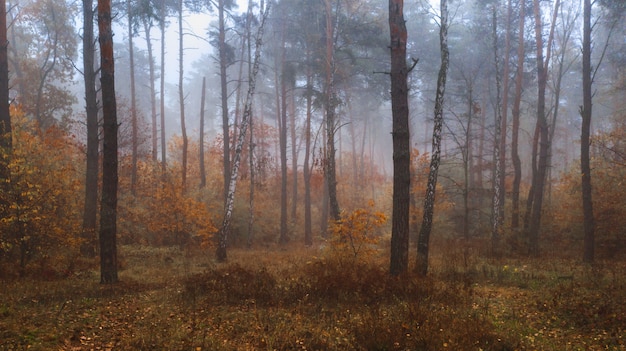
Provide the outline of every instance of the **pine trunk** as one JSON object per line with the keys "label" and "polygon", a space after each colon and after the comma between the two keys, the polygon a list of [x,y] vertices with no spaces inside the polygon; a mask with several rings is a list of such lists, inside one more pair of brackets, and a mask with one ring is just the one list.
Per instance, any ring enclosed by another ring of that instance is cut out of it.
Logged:
{"label": "pine trunk", "polygon": [[114,76],[114,65],[113,38],[111,26],[111,0],[98,0],[98,19],[101,62],[101,86],[103,113],[103,170],[100,227],[100,253],[101,283],[114,283],[118,281],[117,268],[117,249],[116,245],[117,227],[117,200],[118,178],[118,147],[117,134],[118,128]]}
{"label": "pine trunk", "polygon": [[393,155],[394,170],[391,249],[390,264],[390,273],[396,276],[408,270],[409,231],[410,181],[410,143],[409,120],[408,90],[407,81],[408,70],[406,58],[407,31],[403,14],[403,0],[389,0],[390,51],[391,59],[391,70],[390,75],[391,83],[392,121]]}
{"label": "pine trunk", "polygon": [[583,29],[583,43],[582,56],[583,64],[582,68],[583,90],[583,105],[580,112],[582,117],[581,140],[581,176],[583,216],[584,240],[584,244],[583,261],[590,263],[594,261],[594,225],[592,195],[590,157],[590,137],[592,110],[592,82],[591,55],[591,13],[592,5],[590,0],[584,0]]}
{"label": "pine trunk", "polygon": [[98,112],[96,82],[96,73],[94,69],[95,59],[95,47],[93,21],[94,17],[93,0],[83,0],[83,68],[85,92],[86,117],[87,133],[85,200],[83,216],[81,254],[87,257],[95,257],[97,247],[96,234],[98,198],[99,148],[98,125]]}

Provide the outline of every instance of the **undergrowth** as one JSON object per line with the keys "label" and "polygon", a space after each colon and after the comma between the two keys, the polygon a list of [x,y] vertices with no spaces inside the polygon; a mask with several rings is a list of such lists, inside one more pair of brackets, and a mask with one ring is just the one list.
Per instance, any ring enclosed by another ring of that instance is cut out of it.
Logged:
{"label": "undergrowth", "polygon": [[0,291],[0,350],[228,350],[554,350],[558,349],[625,350],[626,280],[624,265],[618,261],[591,267],[570,261],[530,260],[495,261],[475,257],[465,265],[436,265],[428,279],[409,274],[395,278],[388,274],[385,255],[373,256],[366,260],[341,261],[314,249],[286,249],[233,250],[228,264],[215,264],[205,253],[162,248],[123,247],[120,254],[126,267],[120,272],[121,282],[115,285],[99,285],[96,270],[44,282],[30,278],[7,280]]}

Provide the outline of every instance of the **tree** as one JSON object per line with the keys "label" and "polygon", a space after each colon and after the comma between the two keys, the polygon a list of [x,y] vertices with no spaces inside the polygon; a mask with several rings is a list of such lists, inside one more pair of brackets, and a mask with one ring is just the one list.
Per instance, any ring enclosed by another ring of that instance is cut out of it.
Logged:
{"label": "tree", "polygon": [[188,142],[185,119],[185,100],[183,84],[184,82],[184,52],[183,39],[184,35],[183,30],[183,0],[179,0],[178,9],[179,37],[179,96],[180,118],[183,145],[182,146],[182,168],[181,181],[183,192],[186,188],[187,168],[187,160]]}
{"label": "tree", "polygon": [[[8,59],[8,47],[9,43],[7,37],[7,24],[6,20],[7,16],[6,5],[4,1],[0,4],[0,184],[1,182],[0,191],[6,191],[8,182],[10,175],[9,161],[12,148],[12,139],[11,120],[9,108],[9,82]],[[6,216],[4,212],[0,214],[0,220]]]}
{"label": "tree", "polygon": [[204,188],[206,185],[206,174],[204,156],[204,144],[205,130],[204,132],[205,117],[204,113],[205,107],[206,83],[206,77],[203,77],[202,82],[200,115],[199,140],[199,157],[200,179],[200,188]]}
{"label": "tree", "polygon": [[502,182],[504,171],[504,161],[501,157],[501,153],[503,153],[501,140],[505,135],[501,132],[503,119],[501,99],[501,81],[497,34],[497,10],[495,5],[492,10],[492,34],[495,72],[496,90],[495,124],[493,152],[494,172],[493,171],[492,184],[493,193],[492,200],[492,211],[491,215],[492,221],[492,252],[497,256],[499,249],[499,243],[502,232],[504,199],[502,195],[504,191]]}
{"label": "tree", "polygon": [[535,133],[535,146],[538,142],[538,154],[533,153],[533,157],[538,157],[537,162],[533,162],[534,169],[531,190],[529,194],[529,201],[532,205],[529,212],[528,236],[529,244],[529,254],[536,257],[539,253],[539,235],[544,193],[548,162],[549,135],[546,111],[546,104],[545,100],[547,79],[547,73],[555,24],[559,6],[559,0],[556,1],[547,46],[545,59],[544,54],[543,30],[539,0],[534,0],[533,5],[535,21],[535,28],[537,80],[538,93],[537,106],[537,121]]}
{"label": "tree", "polygon": [[118,281],[117,266],[117,248],[116,244],[117,226],[118,154],[117,133],[118,129],[116,105],[114,70],[113,35],[111,25],[111,0],[98,0],[98,20],[101,63],[101,82],[103,113],[103,146],[102,189],[100,220],[100,261],[101,283],[114,283]]}
{"label": "tree", "polygon": [[409,69],[406,63],[407,32],[403,12],[403,0],[389,0],[389,17],[391,68],[390,74],[391,80],[391,96],[393,125],[392,130],[394,170],[391,251],[390,274],[397,275],[406,272],[408,268],[409,229],[410,179],[410,141],[408,95],[407,77]]}
{"label": "tree", "polygon": [[519,144],[520,109],[521,103],[523,78],[524,68],[524,39],[525,17],[525,1],[520,1],[519,10],[519,23],[518,36],[517,59],[517,66],[515,78],[515,88],[514,99],[512,109],[512,119],[511,156],[514,172],[514,177],[512,187],[512,213],[511,226],[513,230],[519,229],[519,202],[521,178],[521,162],[518,149]]}
{"label": "tree", "polygon": [[326,138],[325,172],[328,190],[330,215],[334,221],[340,221],[340,209],[337,197],[337,185],[335,155],[336,157],[335,134],[337,128],[335,107],[337,98],[335,94],[334,85],[334,78],[333,76],[335,68],[334,55],[334,39],[333,12],[331,6],[331,0],[324,0],[325,7],[326,23],[325,42],[326,46],[325,69],[326,74],[325,81],[325,92],[324,90],[325,106]]}
{"label": "tree", "polygon": [[417,258],[417,262],[416,269],[419,274],[426,275],[428,270],[428,264],[429,244],[434,212],[435,194],[437,182],[437,178],[440,162],[442,129],[443,121],[443,107],[447,74],[449,63],[448,34],[448,15],[447,0],[440,0],[440,30],[439,34],[440,40],[441,65],[439,71],[437,83],[436,95],[434,113],[434,121],[432,147],[431,160],[424,204],[423,219],[418,237]]}
{"label": "tree", "polygon": [[83,0],[83,75],[85,91],[85,100],[87,135],[86,156],[85,189],[85,202],[83,212],[82,238],[81,253],[88,257],[95,257],[96,253],[96,236],[98,184],[99,164],[99,158],[98,113],[99,109],[97,99],[95,63],[95,52],[96,54],[93,23],[94,25],[94,17],[93,0]]}
{"label": "tree", "polygon": [[233,163],[233,167],[225,204],[225,210],[224,217],[217,241],[216,257],[219,262],[224,262],[227,258],[227,242],[230,231],[231,221],[234,204],[234,199],[238,173],[242,152],[250,117],[252,112],[252,106],[256,85],[256,78],[259,70],[264,26],[268,15],[270,6],[264,7],[262,0],[260,7],[260,15],[262,19],[257,32],[255,40],[255,51],[252,69],[250,73],[248,89],[244,107],[244,111],[238,136]]}
{"label": "tree", "polygon": [[133,10],[131,4],[131,0],[127,0],[128,32],[129,59],[130,77],[131,99],[131,115],[132,137],[132,151],[131,182],[131,195],[136,195],[137,172],[138,150],[138,132],[137,109],[136,97],[135,76],[134,48],[133,43],[134,32],[133,27]]}
{"label": "tree", "polygon": [[593,80],[591,64],[591,34],[592,30],[591,21],[591,16],[592,4],[590,0],[584,0],[583,9],[583,32],[582,55],[583,104],[580,109],[580,113],[582,118],[581,135],[581,181],[584,235],[584,240],[583,261],[590,263],[594,261],[594,226],[591,175],[590,158],[590,135],[592,112],[592,88]]}

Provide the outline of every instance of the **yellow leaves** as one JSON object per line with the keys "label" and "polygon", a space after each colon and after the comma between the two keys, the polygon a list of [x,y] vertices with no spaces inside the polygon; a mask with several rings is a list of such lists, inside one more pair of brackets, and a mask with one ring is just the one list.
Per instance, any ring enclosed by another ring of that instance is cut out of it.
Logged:
{"label": "yellow leaves", "polygon": [[379,235],[376,235],[375,231],[387,222],[387,217],[383,212],[374,211],[374,202],[370,200],[368,203],[368,208],[358,208],[343,218],[338,222],[332,224],[331,229],[332,236],[331,241],[331,246],[337,254],[339,259],[346,258],[356,259],[359,254],[364,255],[371,255],[375,250],[375,246],[379,240]]}

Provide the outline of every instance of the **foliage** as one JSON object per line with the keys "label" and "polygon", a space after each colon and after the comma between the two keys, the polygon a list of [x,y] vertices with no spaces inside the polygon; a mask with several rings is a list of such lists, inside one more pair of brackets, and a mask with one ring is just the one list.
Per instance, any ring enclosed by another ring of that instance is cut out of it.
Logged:
{"label": "foliage", "polygon": [[0,194],[0,204],[4,204],[3,213],[8,214],[0,221],[0,257],[11,263],[17,263],[21,275],[25,274],[26,266],[35,258],[39,260],[41,270],[49,269],[46,261],[74,255],[73,251],[79,244],[78,234],[80,230],[81,197],[75,195],[81,192],[83,186],[79,180],[80,169],[74,167],[81,160],[78,156],[77,149],[70,137],[57,128],[52,127],[42,132],[33,121],[27,121],[19,109],[13,108],[11,112],[14,129],[14,148],[9,165],[11,173],[8,192]]}
{"label": "foliage", "polygon": [[331,236],[331,247],[337,258],[341,260],[348,259],[353,261],[359,258],[366,258],[376,251],[374,245],[378,243],[380,236],[375,234],[375,230],[381,227],[387,220],[387,216],[383,213],[374,210],[374,202],[370,200],[368,204],[368,208],[358,208],[351,213],[343,216],[341,220],[331,224],[330,228]]}

